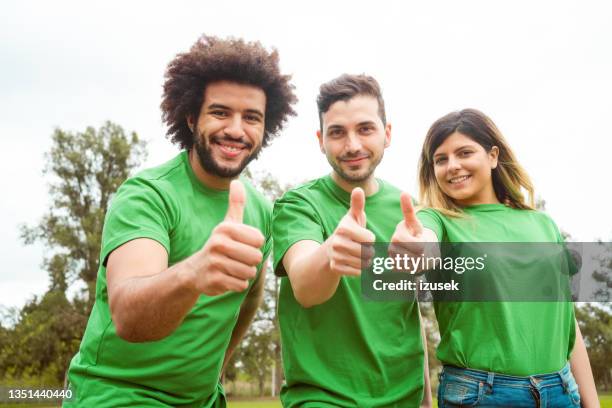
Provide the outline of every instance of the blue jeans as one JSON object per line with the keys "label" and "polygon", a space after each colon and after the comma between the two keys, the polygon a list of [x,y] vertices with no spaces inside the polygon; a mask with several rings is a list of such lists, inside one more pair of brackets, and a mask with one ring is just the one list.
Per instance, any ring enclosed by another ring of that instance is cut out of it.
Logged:
{"label": "blue jeans", "polygon": [[465,369],[452,366],[444,366],[440,376],[440,382],[438,390],[438,407],[510,407],[514,408],[527,407],[549,408],[566,407],[580,407],[580,397],[577,385],[568,363],[563,369],[555,373],[521,377],[470,369]]}

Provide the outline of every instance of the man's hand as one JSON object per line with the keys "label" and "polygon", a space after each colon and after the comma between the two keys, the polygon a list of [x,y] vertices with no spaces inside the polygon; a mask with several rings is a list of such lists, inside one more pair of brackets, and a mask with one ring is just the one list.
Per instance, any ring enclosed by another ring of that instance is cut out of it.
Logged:
{"label": "man's hand", "polygon": [[424,247],[423,242],[427,241],[423,235],[424,230],[422,225],[416,216],[410,195],[406,192],[402,192],[400,198],[400,202],[403,215],[403,220],[398,223],[390,241],[391,243],[388,250],[389,256],[393,258],[397,255],[407,255],[411,257],[417,257],[422,255],[424,251]]}
{"label": "man's hand", "polygon": [[362,243],[371,243],[375,241],[375,235],[370,231],[366,229],[365,198],[364,191],[360,188],[354,188],[351,194],[351,200],[350,207],[347,213],[341,220],[336,229],[326,242],[330,270],[339,276],[343,275],[356,276],[361,275],[362,255],[364,260],[367,264],[373,255],[373,248],[367,248],[367,253],[362,254]]}
{"label": "man's hand", "polygon": [[194,264],[190,281],[194,289],[200,293],[211,296],[218,295],[230,291],[240,292],[248,288],[249,280],[255,278],[257,271],[256,266],[261,262],[263,256],[260,249],[264,243],[265,239],[259,230],[253,227],[242,223],[244,208],[246,201],[246,193],[241,181],[235,180],[230,184],[228,209],[224,221],[215,227],[203,248],[190,259]]}

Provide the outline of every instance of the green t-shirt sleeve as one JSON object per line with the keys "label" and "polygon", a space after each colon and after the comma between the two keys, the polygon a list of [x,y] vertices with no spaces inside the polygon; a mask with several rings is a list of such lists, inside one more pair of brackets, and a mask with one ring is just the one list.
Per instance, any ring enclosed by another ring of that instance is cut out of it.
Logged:
{"label": "green t-shirt sleeve", "polygon": [[158,242],[170,253],[170,237],[171,226],[170,205],[157,190],[152,182],[138,178],[133,178],[127,180],[120,188],[113,199],[105,220],[102,238],[102,247],[100,256],[101,262],[105,265],[109,255],[113,250],[127,242],[139,238],[149,238]]}
{"label": "green t-shirt sleeve", "polygon": [[272,234],[274,242],[273,259],[273,267],[276,275],[281,276],[286,276],[286,272],[282,264],[282,260],[287,250],[294,244],[299,241],[306,240],[310,240],[322,243],[324,240],[324,235],[322,227],[322,222],[310,202],[306,199],[290,192],[275,202],[272,219]]}
{"label": "green t-shirt sleeve", "polygon": [[442,241],[444,234],[444,226],[443,221],[439,213],[434,210],[430,208],[425,208],[417,212],[417,217],[421,222],[425,228],[432,230],[436,235],[439,241]]}

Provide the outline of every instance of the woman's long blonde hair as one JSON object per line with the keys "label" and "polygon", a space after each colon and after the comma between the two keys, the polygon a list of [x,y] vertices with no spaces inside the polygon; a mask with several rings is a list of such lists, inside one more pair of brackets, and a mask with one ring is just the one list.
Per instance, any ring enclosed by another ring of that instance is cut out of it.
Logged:
{"label": "woman's long blonde hair", "polygon": [[[418,167],[420,194],[420,202],[422,206],[434,208],[442,213],[450,216],[459,217],[463,215],[462,208],[442,191],[435,177],[433,157],[436,150],[449,136],[456,132],[463,134],[478,143],[489,153],[494,145],[499,149],[498,163],[496,168],[492,170],[492,180],[495,194],[499,201],[513,208],[526,209],[534,209],[534,189],[531,181],[527,173],[519,163],[503,136],[492,120],[480,111],[473,109],[466,109],[450,113],[437,120],[431,127],[427,133],[421,154]],[[526,191],[529,197],[526,201],[522,188]]]}

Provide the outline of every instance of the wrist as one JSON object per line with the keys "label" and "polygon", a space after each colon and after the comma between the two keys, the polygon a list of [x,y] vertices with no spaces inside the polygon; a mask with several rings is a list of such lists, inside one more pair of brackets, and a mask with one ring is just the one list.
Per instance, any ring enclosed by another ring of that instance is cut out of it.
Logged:
{"label": "wrist", "polygon": [[201,288],[198,288],[197,281],[197,276],[199,269],[197,259],[193,259],[199,254],[197,253],[189,257],[183,262],[177,265],[177,268],[175,268],[175,277],[177,281],[180,288],[190,293],[197,294],[201,293]]}

